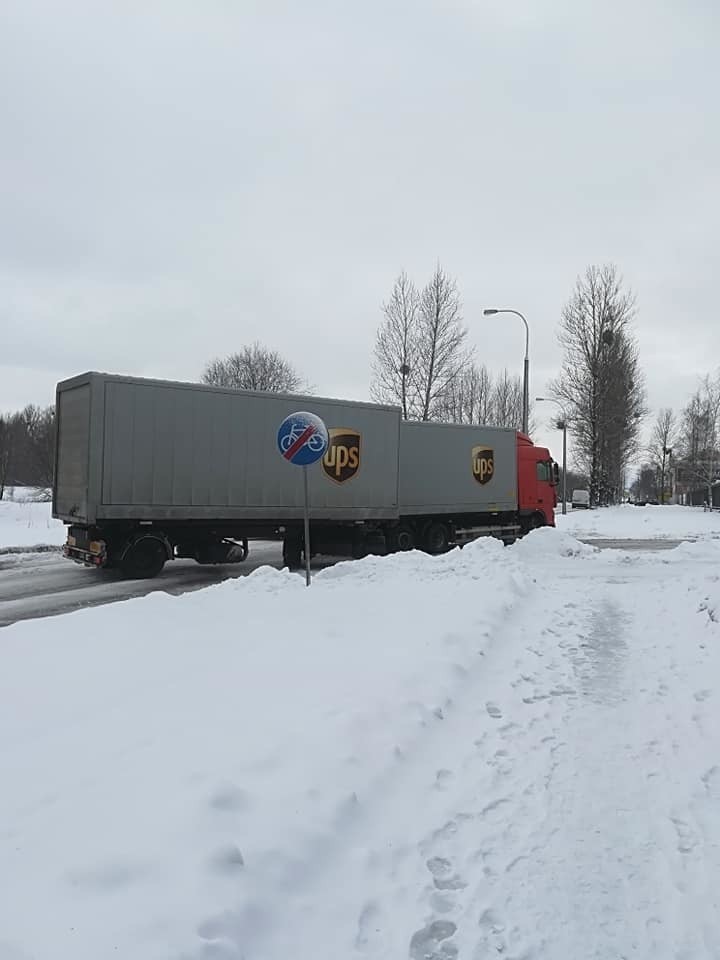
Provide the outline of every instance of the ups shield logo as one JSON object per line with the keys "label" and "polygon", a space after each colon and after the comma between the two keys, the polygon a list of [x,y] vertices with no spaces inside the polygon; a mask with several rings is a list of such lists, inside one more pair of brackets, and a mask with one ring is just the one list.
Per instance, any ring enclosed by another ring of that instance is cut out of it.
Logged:
{"label": "ups shield logo", "polygon": [[322,461],[323,468],[327,476],[336,483],[343,483],[353,478],[358,471],[360,463],[360,453],[361,435],[356,431],[345,428],[334,428],[328,430],[328,446]]}
{"label": "ups shield logo", "polygon": [[494,453],[492,447],[482,446],[476,446],[472,448],[472,470],[474,478],[481,484],[486,484],[491,480],[494,474]]}

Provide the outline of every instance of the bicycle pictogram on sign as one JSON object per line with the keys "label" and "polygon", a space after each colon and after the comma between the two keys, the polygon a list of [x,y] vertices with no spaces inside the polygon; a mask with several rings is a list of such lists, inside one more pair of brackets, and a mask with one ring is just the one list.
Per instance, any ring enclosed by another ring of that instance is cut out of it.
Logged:
{"label": "bicycle pictogram on sign", "polygon": [[300,466],[308,466],[318,461],[325,453],[328,443],[328,434],[326,426],[320,417],[308,412],[301,411],[288,416],[282,423],[278,431],[277,440],[279,452],[290,463]]}

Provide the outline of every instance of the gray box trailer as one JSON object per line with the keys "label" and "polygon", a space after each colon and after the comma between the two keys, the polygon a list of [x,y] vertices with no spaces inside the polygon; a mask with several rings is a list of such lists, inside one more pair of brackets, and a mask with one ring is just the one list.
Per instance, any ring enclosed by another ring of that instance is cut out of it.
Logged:
{"label": "gray box trailer", "polygon": [[515,511],[518,505],[517,436],[515,430],[472,425],[402,422],[401,427],[399,509],[401,516],[498,514]]}
{"label": "gray box trailer", "polygon": [[[168,557],[175,546],[192,547],[191,529],[202,539],[263,536],[303,522],[303,470],[282,459],[277,447],[277,430],[286,415],[307,409],[323,418],[330,432],[330,447],[322,461],[308,468],[312,523],[334,525],[397,519],[398,465],[400,410],[392,407],[312,397],[240,391],[201,385],[89,373],[61,382],[57,388],[57,444],[53,515],[71,525],[76,559],[88,560],[88,544],[103,541],[106,555],[101,565],[111,565],[140,527],[158,527],[167,539]],[[223,551],[210,550],[208,555],[223,558]]]}

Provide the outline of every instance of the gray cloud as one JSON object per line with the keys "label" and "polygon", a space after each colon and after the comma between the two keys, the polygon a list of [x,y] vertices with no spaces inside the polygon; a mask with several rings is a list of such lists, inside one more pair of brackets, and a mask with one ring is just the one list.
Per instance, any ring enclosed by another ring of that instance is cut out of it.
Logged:
{"label": "gray cloud", "polygon": [[[482,320],[484,305],[509,305],[525,311],[532,325],[532,393],[540,393],[559,365],[555,323],[577,275],[590,262],[615,261],[639,296],[638,334],[653,407],[682,404],[697,375],[716,364],[717,342],[713,321],[720,141],[715,120],[717,13],[710,3],[470,2],[327,3],[131,2],[8,0],[0,14],[1,128],[0,227],[0,409],[52,399],[55,380],[88,368],[193,379],[207,359],[257,338],[286,353],[321,392],[365,398],[379,305],[402,267],[422,283],[439,258],[459,282],[472,339],[487,365],[520,369],[523,331],[512,320]],[[554,432],[541,429],[539,436],[557,446]]]}

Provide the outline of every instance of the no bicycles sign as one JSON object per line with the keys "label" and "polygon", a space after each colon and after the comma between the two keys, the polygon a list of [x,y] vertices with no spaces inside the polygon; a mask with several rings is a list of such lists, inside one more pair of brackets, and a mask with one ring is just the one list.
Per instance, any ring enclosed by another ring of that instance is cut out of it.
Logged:
{"label": "no bicycles sign", "polygon": [[277,438],[279,451],[284,458],[295,465],[306,466],[313,464],[323,456],[327,448],[328,442],[328,431],[322,419],[316,415],[308,412],[298,412],[290,415],[280,425]]}
{"label": "no bicycles sign", "polygon": [[278,450],[285,460],[303,468],[304,494],[304,546],[306,577],[306,585],[310,586],[310,548],[309,503],[307,467],[321,459],[328,447],[328,431],[322,419],[316,415],[305,411],[290,414],[280,425],[277,436]]}

